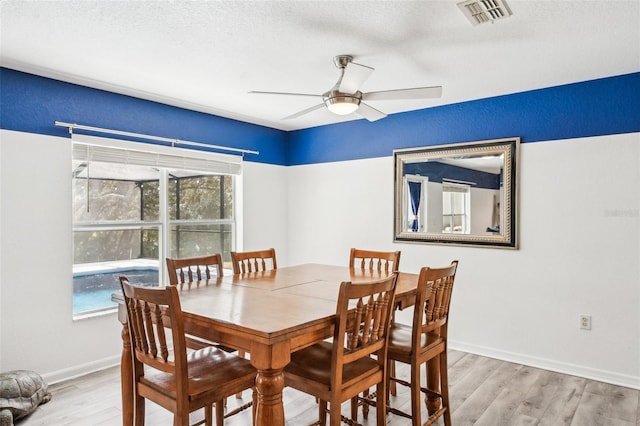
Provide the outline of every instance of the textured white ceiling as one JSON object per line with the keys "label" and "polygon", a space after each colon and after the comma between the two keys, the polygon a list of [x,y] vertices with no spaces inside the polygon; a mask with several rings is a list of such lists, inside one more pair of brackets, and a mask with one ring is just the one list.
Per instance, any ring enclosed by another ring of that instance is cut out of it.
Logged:
{"label": "textured white ceiling", "polygon": [[321,94],[331,88],[339,76],[332,59],[336,54],[353,54],[355,62],[376,68],[361,90],[372,91],[439,85],[444,86],[442,99],[411,101],[370,101],[371,105],[388,114],[640,71],[640,0],[571,1],[567,0],[507,0],[514,16],[499,22],[472,27],[456,6],[457,0],[429,1],[96,1],[85,0],[51,1],[0,0],[0,60],[1,66],[285,130],[297,129],[361,118],[355,114],[342,118],[322,109],[290,121],[281,118],[318,103],[317,99],[247,94],[251,90],[313,93]]}

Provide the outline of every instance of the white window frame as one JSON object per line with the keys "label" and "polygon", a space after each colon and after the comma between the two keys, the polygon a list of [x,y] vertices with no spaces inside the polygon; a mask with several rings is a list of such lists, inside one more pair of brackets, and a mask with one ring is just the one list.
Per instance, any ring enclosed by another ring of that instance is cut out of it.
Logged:
{"label": "white window frame", "polygon": [[[208,223],[231,224],[232,234],[232,248],[238,250],[237,243],[242,240],[242,156],[190,149],[177,148],[147,143],[134,142],[86,135],[72,134],[73,160],[109,162],[118,164],[146,166],[152,166],[159,170],[160,208],[158,221],[117,223],[110,222],[82,224],[73,223],[72,236],[79,231],[125,229],[158,228],[159,236],[158,270],[160,285],[165,285],[167,277],[164,259],[169,251],[169,230],[172,225],[199,222],[169,219],[167,196],[168,170],[180,170],[199,171],[205,174],[220,174],[232,177],[233,197],[233,217],[229,219],[218,219],[202,221]],[[74,320],[114,312],[116,308],[85,313],[73,313]]]}

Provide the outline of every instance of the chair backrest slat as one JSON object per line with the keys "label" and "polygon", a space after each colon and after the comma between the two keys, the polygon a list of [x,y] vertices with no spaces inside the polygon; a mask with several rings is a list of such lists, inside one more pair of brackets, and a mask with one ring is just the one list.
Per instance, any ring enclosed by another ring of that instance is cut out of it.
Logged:
{"label": "chair backrest slat", "polygon": [[166,258],[166,261],[170,284],[175,286],[180,284],[197,283],[210,280],[214,277],[223,277],[223,260],[221,254],[218,253],[213,255],[180,259],[174,258]]}
{"label": "chair backrest slat", "polygon": [[126,306],[132,350],[134,373],[137,377],[144,375],[144,364],[167,373],[175,374],[179,385],[187,377],[186,345],[182,315],[177,289],[174,285],[161,288],[147,288],[131,285],[124,275],[120,280]]}
{"label": "chair backrest slat", "polygon": [[[334,362],[332,368],[332,378],[339,384],[342,378],[342,366],[349,363],[376,353],[383,359],[386,355],[387,334],[388,334],[391,315],[391,309],[394,299],[397,274],[392,274],[389,278],[365,283],[342,282],[340,289],[336,312],[336,323],[333,342],[333,352]],[[379,351],[384,351],[384,355]]]}
{"label": "chair backrest slat", "polygon": [[231,257],[233,266],[234,274],[241,274],[265,271],[277,269],[276,253],[274,248],[269,249],[243,252],[239,252],[231,251]]}
{"label": "chair backrest slat", "polygon": [[363,270],[382,272],[397,272],[399,268],[400,257],[401,251],[390,252],[376,251],[351,248],[349,265],[352,269],[358,267]]}
{"label": "chair backrest slat", "polygon": [[415,342],[419,341],[422,333],[426,333],[434,331],[446,325],[448,318],[452,293],[458,261],[454,260],[449,267],[437,268],[433,268],[425,267],[421,269],[419,277],[414,314],[413,337]]}

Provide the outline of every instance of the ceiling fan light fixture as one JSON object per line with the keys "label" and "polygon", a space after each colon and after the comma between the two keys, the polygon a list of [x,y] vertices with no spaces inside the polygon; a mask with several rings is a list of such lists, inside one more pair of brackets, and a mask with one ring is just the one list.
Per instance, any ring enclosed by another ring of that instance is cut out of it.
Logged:
{"label": "ceiling fan light fixture", "polygon": [[324,102],[329,111],[335,114],[340,115],[347,115],[352,113],[356,111],[360,104],[360,98],[346,94],[338,93],[331,93],[330,95],[324,97]]}
{"label": "ceiling fan light fixture", "polygon": [[350,97],[340,97],[336,98],[332,98],[325,100],[325,104],[330,111],[335,114],[340,115],[346,115],[350,114],[354,112],[358,109],[360,101],[359,99]]}

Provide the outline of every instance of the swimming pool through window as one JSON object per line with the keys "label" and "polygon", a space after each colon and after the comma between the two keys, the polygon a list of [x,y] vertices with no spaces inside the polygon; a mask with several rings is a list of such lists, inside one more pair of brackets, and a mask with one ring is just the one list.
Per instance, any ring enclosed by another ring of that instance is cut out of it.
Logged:
{"label": "swimming pool through window", "polygon": [[179,160],[161,165],[136,164],[134,153],[145,158],[145,153],[134,152],[125,157],[120,150],[113,148],[110,155],[105,155],[105,147],[101,146],[97,153],[88,146],[74,147],[72,166],[73,204],[73,286],[73,315],[77,318],[112,310],[116,307],[111,300],[111,294],[119,290],[119,275],[126,275],[132,283],[147,285],[164,285],[164,257],[188,257],[222,253],[224,259],[230,261],[230,252],[235,247],[236,211],[234,207],[235,181],[233,174],[213,173],[202,170],[187,170]]}

